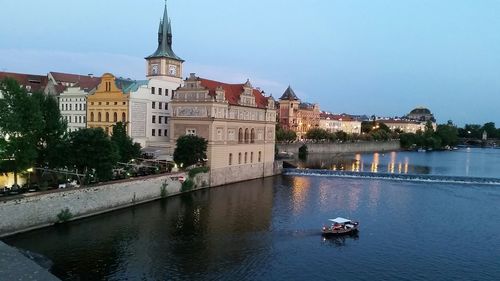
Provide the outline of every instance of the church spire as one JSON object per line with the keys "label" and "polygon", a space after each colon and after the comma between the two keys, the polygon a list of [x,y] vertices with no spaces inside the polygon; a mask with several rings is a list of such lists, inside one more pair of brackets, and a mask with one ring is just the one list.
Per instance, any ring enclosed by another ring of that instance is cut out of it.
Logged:
{"label": "church spire", "polygon": [[172,37],[171,22],[168,16],[167,1],[165,1],[164,11],[162,20],[160,22],[158,33],[158,47],[156,51],[145,59],[151,58],[164,57],[181,61],[184,61],[174,53],[172,49]]}

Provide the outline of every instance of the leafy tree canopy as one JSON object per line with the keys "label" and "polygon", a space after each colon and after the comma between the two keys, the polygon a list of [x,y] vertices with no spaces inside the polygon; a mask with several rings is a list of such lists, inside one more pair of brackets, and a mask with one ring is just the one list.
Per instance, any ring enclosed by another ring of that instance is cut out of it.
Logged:
{"label": "leafy tree canopy", "polygon": [[119,161],[126,163],[132,159],[137,158],[141,155],[141,147],[139,143],[134,143],[132,139],[127,135],[126,126],[121,122],[117,122],[113,127],[113,133],[111,137],[111,140],[114,144],[116,146],[119,157]]}
{"label": "leafy tree canopy", "polygon": [[201,162],[207,158],[206,152],[207,150],[208,141],[201,137],[193,135],[186,135],[178,138],[176,142],[176,147],[174,153],[174,160],[177,164],[187,167]]}

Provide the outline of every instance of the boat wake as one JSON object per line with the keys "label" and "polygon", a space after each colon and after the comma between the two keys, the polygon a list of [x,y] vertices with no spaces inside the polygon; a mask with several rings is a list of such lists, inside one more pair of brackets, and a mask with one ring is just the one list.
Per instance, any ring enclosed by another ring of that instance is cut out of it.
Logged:
{"label": "boat wake", "polygon": [[453,176],[433,175],[402,174],[379,173],[365,172],[338,171],[313,169],[296,169],[288,168],[283,170],[283,174],[286,175],[320,176],[331,177],[354,178],[379,179],[384,180],[404,181],[421,182],[465,184],[475,184],[496,185],[500,185],[500,178],[492,178],[470,177]]}

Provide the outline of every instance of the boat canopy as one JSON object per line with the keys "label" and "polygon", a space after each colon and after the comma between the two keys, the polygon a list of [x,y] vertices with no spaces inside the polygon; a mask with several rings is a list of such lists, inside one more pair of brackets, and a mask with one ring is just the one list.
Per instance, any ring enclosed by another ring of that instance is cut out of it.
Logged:
{"label": "boat canopy", "polygon": [[334,219],[329,219],[329,221],[331,221],[335,223],[343,224],[346,223],[351,222],[351,220],[339,217],[338,217]]}

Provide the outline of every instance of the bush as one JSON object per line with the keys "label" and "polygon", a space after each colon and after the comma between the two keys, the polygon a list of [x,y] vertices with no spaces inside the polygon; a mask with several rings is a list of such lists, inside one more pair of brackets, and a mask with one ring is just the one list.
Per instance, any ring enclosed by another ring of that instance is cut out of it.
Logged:
{"label": "bush", "polygon": [[299,149],[299,157],[301,160],[305,160],[306,159],[308,154],[308,150],[307,145],[303,144]]}
{"label": "bush", "polygon": [[192,179],[187,179],[182,183],[181,190],[183,192],[185,192],[191,190],[194,186],[194,181],[190,180]]}
{"label": "bush", "polygon": [[69,209],[70,208],[66,208],[62,210],[61,210],[57,216],[58,222],[59,223],[63,223],[69,221],[73,216],[73,215]]}
{"label": "bush", "polygon": [[189,170],[188,174],[190,178],[194,178],[197,174],[201,173],[205,173],[209,172],[209,167],[204,166],[202,167],[197,167],[190,170]]}

